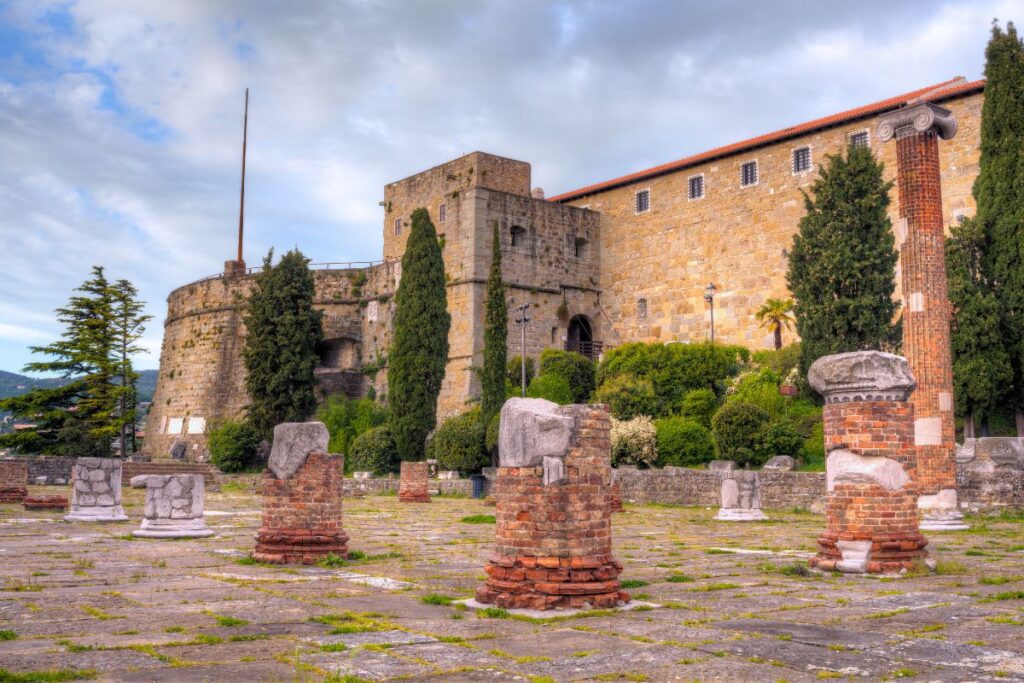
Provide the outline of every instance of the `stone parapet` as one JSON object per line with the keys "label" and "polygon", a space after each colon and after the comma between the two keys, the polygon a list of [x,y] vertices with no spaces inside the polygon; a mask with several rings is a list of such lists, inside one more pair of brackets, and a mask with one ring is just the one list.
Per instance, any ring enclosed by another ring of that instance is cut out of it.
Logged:
{"label": "stone parapet", "polygon": [[122,460],[112,458],[101,458],[85,457],[76,459],[72,473],[72,497],[70,514],[64,517],[66,521],[108,522],[113,521],[124,521],[128,519],[121,505]]}

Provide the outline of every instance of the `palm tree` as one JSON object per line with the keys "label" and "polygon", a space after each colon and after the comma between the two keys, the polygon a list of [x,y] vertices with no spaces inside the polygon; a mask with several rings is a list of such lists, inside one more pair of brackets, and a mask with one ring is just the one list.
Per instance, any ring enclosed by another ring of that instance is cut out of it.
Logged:
{"label": "palm tree", "polygon": [[774,334],[774,344],[776,351],[782,347],[782,330],[784,326],[788,331],[792,331],[795,320],[791,313],[794,303],[793,298],[781,299],[768,298],[757,312],[756,317],[761,322],[761,327],[768,330]]}

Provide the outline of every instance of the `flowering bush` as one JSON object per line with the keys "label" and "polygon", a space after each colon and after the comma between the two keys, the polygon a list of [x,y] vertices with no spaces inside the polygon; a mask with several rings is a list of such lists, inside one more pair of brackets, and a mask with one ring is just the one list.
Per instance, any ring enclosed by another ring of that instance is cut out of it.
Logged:
{"label": "flowering bush", "polygon": [[629,420],[618,420],[612,417],[611,424],[611,456],[613,466],[626,465],[635,465],[642,468],[652,467],[657,459],[657,434],[655,426],[650,417],[640,416]]}

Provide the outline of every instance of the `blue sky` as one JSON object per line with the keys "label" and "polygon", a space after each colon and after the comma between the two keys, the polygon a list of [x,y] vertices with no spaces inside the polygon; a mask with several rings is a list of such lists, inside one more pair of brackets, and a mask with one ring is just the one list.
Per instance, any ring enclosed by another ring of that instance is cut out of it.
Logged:
{"label": "blue sky", "polygon": [[535,184],[553,194],[961,75],[979,78],[991,20],[1024,20],[1024,0],[829,3],[781,2],[483,0],[257,3],[235,1],[67,2],[0,0],[0,232],[4,269],[0,282],[0,369],[18,371],[31,357],[27,347],[49,343],[60,333],[52,315],[96,264],[137,284],[152,316],[138,368],[156,368],[167,295],[174,287],[216,272],[234,254],[243,91],[251,87],[245,259],[256,265],[271,246],[279,252],[297,246],[316,262],[378,259],[383,221],[378,205],[384,184],[476,149],[530,161]]}

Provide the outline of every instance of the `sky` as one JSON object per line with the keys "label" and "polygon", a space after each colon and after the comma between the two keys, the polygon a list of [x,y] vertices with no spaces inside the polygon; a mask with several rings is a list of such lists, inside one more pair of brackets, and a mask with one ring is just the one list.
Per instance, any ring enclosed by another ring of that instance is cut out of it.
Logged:
{"label": "sky", "polygon": [[740,1],[379,0],[315,1],[178,0],[159,2],[0,0],[0,370],[17,371],[34,358],[27,347],[53,342],[62,332],[53,315],[97,264],[136,284],[151,316],[136,368],[157,368],[167,296],[175,287],[220,271],[236,250],[243,90],[251,88],[246,190],[245,260],[256,266],[271,247],[279,253],[298,246],[313,262],[369,261],[381,258],[383,185],[476,149],[531,162],[534,182],[550,196],[735,141],[950,79],[981,77],[992,19],[1024,21],[1024,0],[810,2],[806,0]]}

